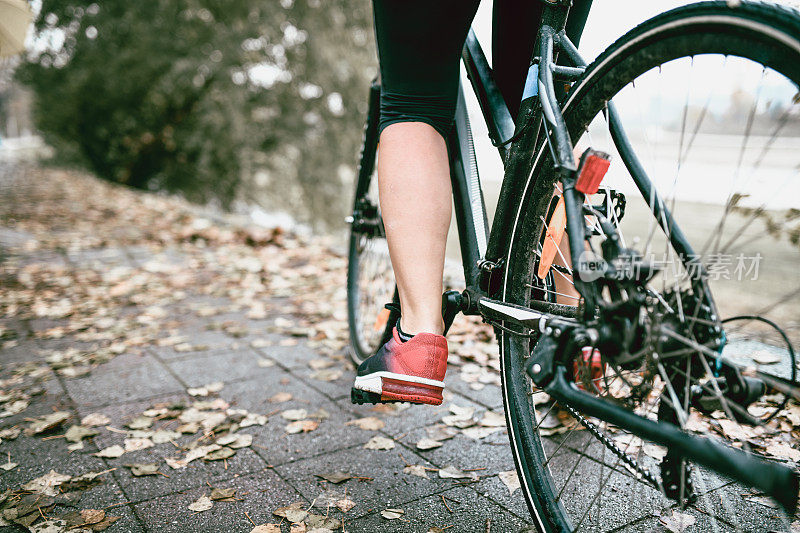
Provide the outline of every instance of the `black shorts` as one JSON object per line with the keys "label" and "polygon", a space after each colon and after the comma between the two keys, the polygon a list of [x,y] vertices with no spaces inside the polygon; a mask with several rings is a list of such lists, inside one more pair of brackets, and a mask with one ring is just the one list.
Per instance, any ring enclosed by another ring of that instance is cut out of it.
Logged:
{"label": "black shorts", "polygon": [[[390,124],[401,122],[427,122],[446,138],[451,128],[454,116],[459,78],[459,62],[465,39],[480,0],[373,0],[375,29],[377,39],[381,77],[381,108],[380,131]],[[516,118],[544,4],[539,0],[494,0],[493,13],[492,62],[495,79],[512,116]],[[567,33],[576,45],[584,26],[592,0],[575,0],[567,27]]]}

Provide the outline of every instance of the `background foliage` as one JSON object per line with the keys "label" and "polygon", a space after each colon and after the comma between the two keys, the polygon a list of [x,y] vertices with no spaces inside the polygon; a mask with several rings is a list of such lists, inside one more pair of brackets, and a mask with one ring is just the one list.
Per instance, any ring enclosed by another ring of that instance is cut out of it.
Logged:
{"label": "background foliage", "polygon": [[44,0],[36,25],[37,47],[16,75],[35,92],[34,115],[37,126],[62,159],[81,163],[105,179],[138,188],[179,191],[195,201],[218,201],[227,208],[239,199],[285,209],[301,219],[335,220],[346,207],[358,149],[369,81],[376,71],[369,0],[148,0],[126,1]]}

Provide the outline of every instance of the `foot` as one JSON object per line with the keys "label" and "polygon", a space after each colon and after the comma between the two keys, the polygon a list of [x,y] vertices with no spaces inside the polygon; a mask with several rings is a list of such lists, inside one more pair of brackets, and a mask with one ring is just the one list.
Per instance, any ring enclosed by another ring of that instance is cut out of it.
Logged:
{"label": "foot", "polygon": [[448,351],[446,340],[444,336],[428,333],[418,333],[409,340],[402,342],[396,327],[393,330],[393,337],[372,356],[359,365],[351,396],[354,403],[403,402],[437,405],[442,403],[443,380],[445,375]]}

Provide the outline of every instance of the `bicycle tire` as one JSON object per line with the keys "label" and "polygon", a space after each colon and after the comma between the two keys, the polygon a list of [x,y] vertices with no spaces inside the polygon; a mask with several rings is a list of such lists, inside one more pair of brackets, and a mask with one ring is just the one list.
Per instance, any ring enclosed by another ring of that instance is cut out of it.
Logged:
{"label": "bicycle tire", "polygon": [[[350,344],[350,355],[353,362],[358,365],[375,352],[391,336],[391,330],[397,318],[397,312],[393,310],[389,312],[385,325],[381,331],[365,332],[365,325],[372,320],[373,324],[388,302],[399,302],[398,296],[388,256],[376,259],[383,261],[383,271],[378,273],[382,278],[383,284],[370,283],[365,277],[365,269],[364,252],[374,243],[381,240],[385,243],[385,236],[374,235],[375,224],[382,227],[377,203],[375,167],[378,147],[378,129],[380,86],[376,80],[371,86],[369,107],[359,165],[359,169],[354,198],[353,219],[350,224],[347,279],[347,303]],[[386,291],[380,291],[380,285],[392,285],[393,289]]]}
{"label": "bicycle tire", "polygon": [[[616,41],[592,63],[566,96],[562,109],[571,138],[576,142],[589,122],[618,91],[637,76],[672,59],[704,53],[733,54],[757,61],[781,73],[797,85],[800,81],[800,17],[795,10],[770,4],[744,3],[732,9],[726,2],[706,2],[679,8],[662,14],[638,26]],[[572,531],[570,517],[555,494],[541,435],[536,428],[536,415],[530,393],[530,382],[523,368],[534,341],[502,333],[500,341],[502,385],[510,442],[524,497],[537,529],[541,531]],[[502,289],[503,300],[516,304],[529,305],[531,292],[525,285],[534,269],[533,248],[542,234],[543,221],[555,181],[553,173],[547,171],[553,164],[547,149],[543,146],[537,149],[532,170],[522,195],[506,260],[508,265]]]}

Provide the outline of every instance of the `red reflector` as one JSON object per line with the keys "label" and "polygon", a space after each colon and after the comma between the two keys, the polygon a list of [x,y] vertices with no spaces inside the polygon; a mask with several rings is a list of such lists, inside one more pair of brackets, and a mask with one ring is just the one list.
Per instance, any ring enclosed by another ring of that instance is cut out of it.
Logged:
{"label": "red reflector", "polygon": [[582,156],[575,189],[584,194],[589,195],[596,193],[610,165],[610,156],[606,153],[588,148]]}

